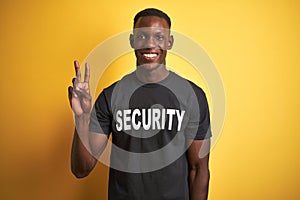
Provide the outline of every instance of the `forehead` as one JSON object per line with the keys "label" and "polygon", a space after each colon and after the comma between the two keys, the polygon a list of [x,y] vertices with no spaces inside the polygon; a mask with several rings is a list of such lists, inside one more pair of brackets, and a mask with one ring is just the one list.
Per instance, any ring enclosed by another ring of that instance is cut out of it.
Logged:
{"label": "forehead", "polygon": [[145,17],[140,17],[137,21],[134,28],[145,28],[143,27],[156,28],[169,29],[169,27],[167,21],[163,18],[156,16],[143,16]]}

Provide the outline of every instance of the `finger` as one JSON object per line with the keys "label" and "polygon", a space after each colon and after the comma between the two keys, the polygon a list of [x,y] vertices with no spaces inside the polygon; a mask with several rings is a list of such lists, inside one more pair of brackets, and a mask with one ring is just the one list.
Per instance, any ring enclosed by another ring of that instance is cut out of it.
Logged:
{"label": "finger", "polygon": [[85,91],[83,89],[80,94],[82,95],[80,96],[87,100],[91,100],[91,95]]}
{"label": "finger", "polygon": [[91,99],[90,94],[83,89],[78,87],[79,88],[75,89],[77,88],[73,89],[73,95],[76,94],[76,97],[83,98]]}
{"label": "finger", "polygon": [[71,100],[73,98],[78,98],[78,97],[81,92],[80,90],[75,88],[76,87],[71,87],[71,86],[68,88],[69,92],[69,99]]}
{"label": "finger", "polygon": [[74,62],[75,76],[77,73],[77,71],[80,67],[79,63],[76,59]]}
{"label": "finger", "polygon": [[70,105],[72,108],[72,102],[71,104],[73,93],[72,95],[73,91],[73,89],[70,85],[68,88],[68,96]]}
{"label": "finger", "polygon": [[81,81],[81,77],[80,66],[79,62],[76,60],[75,59],[74,64],[75,69],[76,77],[79,83]]}
{"label": "finger", "polygon": [[89,83],[90,75],[90,67],[88,63],[85,63],[85,71],[84,82]]}
{"label": "finger", "polygon": [[78,90],[78,82],[77,78],[73,78],[72,81],[74,90]]}

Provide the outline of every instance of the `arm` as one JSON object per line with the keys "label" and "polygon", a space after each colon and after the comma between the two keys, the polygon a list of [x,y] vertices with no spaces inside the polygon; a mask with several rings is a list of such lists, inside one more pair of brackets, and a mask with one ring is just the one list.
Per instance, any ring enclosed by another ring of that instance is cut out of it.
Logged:
{"label": "arm", "polygon": [[97,158],[101,155],[106,146],[108,138],[105,134],[101,134],[88,131],[89,123],[89,116],[87,116],[87,119],[76,119],[77,124],[74,133],[72,148],[71,153],[71,170],[74,175],[78,178],[82,178],[88,176],[95,166],[97,162]]}
{"label": "arm", "polygon": [[210,179],[209,164],[208,166],[209,161],[210,139],[206,139],[208,140],[193,140],[190,145],[187,152],[188,153],[189,171],[189,177],[190,199],[192,200],[206,200],[208,196],[209,180]]}
{"label": "arm", "polygon": [[89,132],[89,127],[91,108],[91,98],[89,88],[89,67],[86,63],[85,69],[85,73],[84,82],[81,82],[81,77],[79,64],[76,60],[74,63],[75,68],[76,76],[72,81],[74,86],[68,88],[69,94],[69,101],[75,117],[75,121],[76,127],[74,133],[72,148],[71,153],[71,169],[73,174],[78,178],[82,178],[88,175],[96,165],[98,156],[100,156],[105,147],[107,143],[107,136],[104,134]]}

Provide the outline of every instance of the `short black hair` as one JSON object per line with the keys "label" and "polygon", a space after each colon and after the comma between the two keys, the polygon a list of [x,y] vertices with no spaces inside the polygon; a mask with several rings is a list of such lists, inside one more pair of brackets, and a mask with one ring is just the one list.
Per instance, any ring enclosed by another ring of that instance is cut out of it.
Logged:
{"label": "short black hair", "polygon": [[169,26],[170,29],[171,27],[171,21],[168,15],[162,11],[155,8],[149,8],[145,9],[136,14],[134,18],[134,24],[133,24],[135,28],[135,26],[139,18],[149,16],[155,16],[160,17],[164,19],[165,19]]}

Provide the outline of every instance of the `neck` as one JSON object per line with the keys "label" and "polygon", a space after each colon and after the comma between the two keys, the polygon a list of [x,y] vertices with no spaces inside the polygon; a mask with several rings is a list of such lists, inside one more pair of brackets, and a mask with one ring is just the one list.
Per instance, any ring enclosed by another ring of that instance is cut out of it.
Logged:
{"label": "neck", "polygon": [[151,70],[146,69],[142,67],[138,67],[135,72],[138,79],[143,82],[146,83],[152,83],[159,82],[163,80],[168,76],[170,72],[166,69],[165,65],[162,64],[161,66],[155,69]]}

